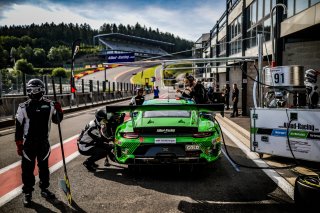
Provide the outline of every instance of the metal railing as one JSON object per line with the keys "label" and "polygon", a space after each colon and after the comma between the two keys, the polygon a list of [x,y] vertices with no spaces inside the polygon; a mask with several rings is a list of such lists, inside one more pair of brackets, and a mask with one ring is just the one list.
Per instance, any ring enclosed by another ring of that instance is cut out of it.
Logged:
{"label": "metal railing", "polygon": [[[101,81],[95,81],[91,80],[87,81],[80,79],[76,81],[76,85],[77,91],[73,96],[70,92],[70,81],[66,78],[58,78],[47,76],[26,76],[25,82],[33,78],[39,78],[44,82],[46,91],[44,96],[49,99],[53,100],[53,89],[52,85],[54,84],[57,95],[57,100],[61,103],[62,107],[75,108],[80,106],[84,106],[113,101],[131,97],[135,94],[135,88],[142,85],[137,85],[129,83]],[[11,81],[11,85],[6,85],[6,88],[14,88],[10,90],[10,92],[3,90],[0,97],[0,120],[15,118],[15,114],[19,104],[27,100],[28,96],[24,93],[26,85],[22,83],[24,79],[20,78],[13,81]]]}

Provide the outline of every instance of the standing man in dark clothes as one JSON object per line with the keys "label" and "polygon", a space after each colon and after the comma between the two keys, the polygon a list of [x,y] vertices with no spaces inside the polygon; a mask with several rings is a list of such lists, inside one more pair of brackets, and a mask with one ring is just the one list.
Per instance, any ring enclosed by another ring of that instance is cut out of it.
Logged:
{"label": "standing man in dark clothes", "polygon": [[239,98],[239,89],[237,88],[237,84],[233,84],[232,100],[233,102],[233,114],[232,112],[231,117],[239,116],[238,111],[238,106],[237,106]]}
{"label": "standing man in dark clothes", "polygon": [[32,191],[34,190],[35,180],[34,172],[36,160],[37,158],[37,163],[39,170],[39,176],[40,180],[39,185],[41,189],[41,196],[47,199],[54,199],[55,195],[48,190],[49,184],[49,176],[50,174],[48,164],[48,160],[51,151],[48,139],[51,126],[51,121],[57,124],[63,119],[63,112],[60,103],[52,101],[43,97],[45,91],[45,87],[42,81],[38,79],[31,79],[27,84],[27,93],[29,97],[27,101],[20,104],[19,105],[16,115],[16,125],[15,140],[17,147],[17,151],[18,155],[22,156],[22,161],[21,165],[22,171],[22,179],[23,185],[22,190],[24,194],[24,198],[23,202],[24,206],[28,206],[31,204],[32,196]]}
{"label": "standing man in dark clothes", "polygon": [[159,94],[160,92],[158,86],[156,86],[156,88],[154,90],[154,99],[155,99],[159,98]]}
{"label": "standing man in dark clothes", "polygon": [[225,92],[224,96],[225,100],[226,110],[229,110],[229,98],[230,88],[229,84],[226,84],[225,88]]}

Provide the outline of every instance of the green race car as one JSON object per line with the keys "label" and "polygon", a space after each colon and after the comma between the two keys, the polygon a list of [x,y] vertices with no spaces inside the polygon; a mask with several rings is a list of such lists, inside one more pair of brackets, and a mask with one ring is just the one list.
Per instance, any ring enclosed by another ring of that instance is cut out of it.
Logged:
{"label": "green race car", "polygon": [[114,150],[115,158],[118,163],[131,165],[152,164],[162,164],[166,163],[175,164],[204,164],[213,162],[217,160],[221,153],[221,131],[213,116],[213,111],[220,111],[223,116],[224,104],[210,104],[196,105],[193,101],[170,99],[155,99],[153,100],[145,101],[142,106],[107,106],[105,111],[117,113],[129,112],[131,119],[127,120],[117,127],[115,134]]}

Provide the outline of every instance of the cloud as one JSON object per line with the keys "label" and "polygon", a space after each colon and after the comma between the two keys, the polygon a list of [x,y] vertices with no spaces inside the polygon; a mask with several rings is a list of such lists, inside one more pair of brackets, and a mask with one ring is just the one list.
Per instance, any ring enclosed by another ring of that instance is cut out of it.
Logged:
{"label": "cloud", "polygon": [[[144,0],[126,1],[94,1],[90,2],[86,1],[55,1],[45,0],[19,1],[15,0],[12,4],[5,5],[6,9],[0,15],[0,25],[28,25],[33,23],[38,24],[47,22],[49,23],[53,22],[57,24],[62,22],[67,23],[76,23],[80,24],[87,23],[94,29],[98,29],[105,23],[112,23],[128,25],[135,25],[137,22],[143,26],[154,29],[158,28],[161,32],[168,32],[185,39],[194,41],[200,37],[202,33],[206,33],[210,31],[213,26],[223,13],[225,5],[224,1],[206,0],[200,0],[196,1],[188,0],[166,0],[148,1]],[[0,6],[3,2],[0,0]]]}

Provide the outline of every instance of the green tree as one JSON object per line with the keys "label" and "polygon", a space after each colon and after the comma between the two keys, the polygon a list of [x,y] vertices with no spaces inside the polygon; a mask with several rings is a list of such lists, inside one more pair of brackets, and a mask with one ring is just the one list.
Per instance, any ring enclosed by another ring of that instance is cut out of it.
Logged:
{"label": "green tree", "polygon": [[0,69],[0,72],[2,77],[1,82],[2,80],[2,89],[4,92],[5,93],[9,92],[10,88],[12,87],[12,83],[10,79],[10,74],[8,70],[6,69]]}
{"label": "green tree", "polygon": [[59,77],[67,78],[65,77],[67,77],[66,70],[64,68],[60,67],[59,68],[55,68],[52,72],[52,76]]}
{"label": "green tree", "polygon": [[19,39],[21,40],[21,45],[24,46],[31,45],[32,43],[32,38],[31,38],[28,36],[23,36]]}
{"label": "green tree", "polygon": [[26,59],[28,61],[32,61],[33,55],[33,49],[29,46],[31,45],[27,45],[24,49],[24,51],[21,56],[22,59]]}
{"label": "green tree", "polygon": [[15,64],[15,60],[19,58],[19,56],[16,48],[14,47],[13,46],[10,50],[10,59],[13,63],[14,64]]}
{"label": "green tree", "polygon": [[58,47],[51,47],[48,54],[48,58],[53,64],[58,65],[62,65],[63,63],[71,58],[71,49],[64,46],[60,46]]}
{"label": "green tree", "polygon": [[20,59],[16,61],[14,68],[14,70],[19,71],[23,72],[21,73],[30,74],[34,74],[34,71],[33,66],[30,62],[29,64],[26,59]]}
{"label": "green tree", "polygon": [[2,68],[6,68],[8,64],[8,53],[0,44],[0,69]]}
{"label": "green tree", "polygon": [[47,58],[45,50],[41,48],[34,48],[33,50],[33,54],[34,56],[32,61],[36,68],[37,67],[43,67],[47,64],[46,63]]}

